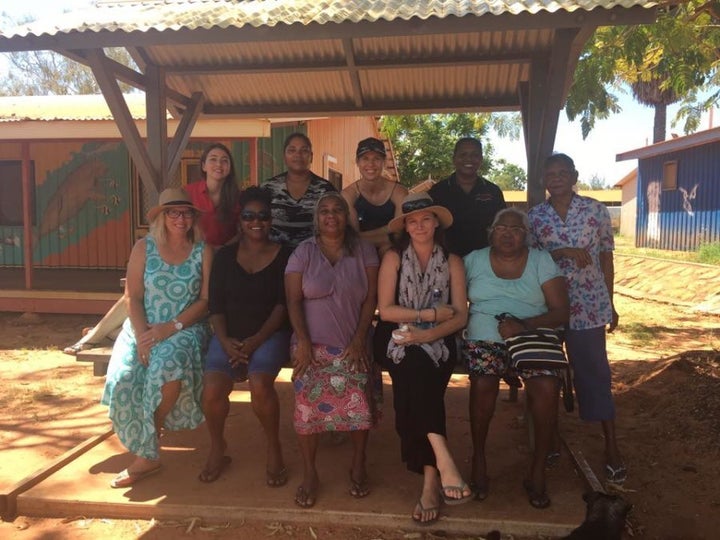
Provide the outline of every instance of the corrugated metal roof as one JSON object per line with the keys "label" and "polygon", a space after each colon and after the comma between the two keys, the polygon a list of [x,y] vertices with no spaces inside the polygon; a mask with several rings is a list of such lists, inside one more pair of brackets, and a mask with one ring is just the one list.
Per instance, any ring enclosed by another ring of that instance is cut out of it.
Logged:
{"label": "corrugated metal roof", "polygon": [[[79,95],[53,96],[22,96],[0,97],[0,122],[26,121],[31,120],[49,121],[58,120],[114,120],[103,95]],[[145,119],[145,94],[126,94],[125,99],[133,119],[138,120]]]}
{"label": "corrugated metal roof", "polygon": [[632,159],[644,159],[667,153],[678,151],[715,142],[720,140],[720,127],[701,131],[685,136],[674,138],[622,153],[616,155],[616,161],[622,161]]}
{"label": "corrugated metal roof", "polygon": [[384,21],[438,18],[529,13],[586,10],[605,8],[642,6],[655,4],[644,0],[495,0],[487,1],[455,0],[361,0],[350,2],[335,2],[316,0],[193,0],[105,1],[99,0],[96,9],[80,10],[57,17],[50,21],[42,21],[21,25],[5,36],[54,34],[76,31],[122,31],[126,32],[154,30],[158,31],[186,29],[241,28],[245,26],[264,27],[298,23],[303,25],[386,20]]}

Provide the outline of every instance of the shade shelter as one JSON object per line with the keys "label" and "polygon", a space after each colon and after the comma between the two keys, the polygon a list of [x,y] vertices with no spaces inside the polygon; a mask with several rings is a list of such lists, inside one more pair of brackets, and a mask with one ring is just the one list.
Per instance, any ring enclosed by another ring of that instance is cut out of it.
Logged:
{"label": "shade shelter", "polygon": [[[96,7],[21,26],[0,36],[0,51],[53,50],[91,67],[151,197],[157,197],[167,178],[172,177],[198,117],[261,117],[326,115],[393,114],[462,111],[521,111],[525,137],[529,184],[528,198],[531,205],[544,198],[538,175],[540,161],[552,150],[558,120],[581,48],[597,26],[653,22],[655,3],[642,0],[523,1],[375,0],[346,1],[288,0],[97,0]],[[147,144],[142,141],[118,85],[121,80],[146,92]],[[138,67],[123,66],[105,56],[105,47],[125,47]],[[166,109],[179,120],[178,130],[168,142]]]}

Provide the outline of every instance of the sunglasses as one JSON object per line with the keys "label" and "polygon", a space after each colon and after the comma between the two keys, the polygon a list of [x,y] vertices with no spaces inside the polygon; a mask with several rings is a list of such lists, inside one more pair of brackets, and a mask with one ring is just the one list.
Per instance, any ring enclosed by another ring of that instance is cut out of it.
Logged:
{"label": "sunglasses", "polygon": [[265,222],[270,221],[271,217],[271,213],[265,210],[257,212],[247,210],[241,212],[240,217],[242,221],[249,222],[256,220]]}
{"label": "sunglasses", "polygon": [[196,215],[194,210],[167,209],[169,210],[165,210],[165,214],[172,219],[176,219],[182,216],[183,218],[190,219]]}
{"label": "sunglasses", "polygon": [[402,205],[402,213],[405,214],[415,211],[424,209],[432,206],[435,204],[431,200],[425,199],[419,199],[412,201],[404,202]]}

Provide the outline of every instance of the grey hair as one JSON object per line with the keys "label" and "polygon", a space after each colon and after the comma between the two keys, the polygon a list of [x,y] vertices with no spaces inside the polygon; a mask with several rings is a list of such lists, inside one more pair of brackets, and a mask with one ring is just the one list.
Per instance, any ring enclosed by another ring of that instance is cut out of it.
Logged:
{"label": "grey hair", "polygon": [[488,239],[490,239],[494,229],[500,219],[507,214],[512,214],[519,216],[526,231],[525,236],[525,244],[530,246],[530,235],[528,234],[530,230],[530,224],[528,216],[526,212],[517,207],[510,206],[497,212],[493,220],[491,225],[488,229]]}

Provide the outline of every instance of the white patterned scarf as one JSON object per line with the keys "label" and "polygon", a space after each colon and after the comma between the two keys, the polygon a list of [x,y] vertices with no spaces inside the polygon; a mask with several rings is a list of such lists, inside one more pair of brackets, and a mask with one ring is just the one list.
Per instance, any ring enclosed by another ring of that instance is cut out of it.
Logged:
{"label": "white patterned scarf", "polygon": [[[409,246],[401,253],[397,298],[398,305],[411,308],[415,310],[430,308],[435,303],[448,304],[450,280],[448,260],[440,247],[435,245],[425,271],[423,272],[413,246]],[[443,338],[419,345],[429,356],[436,366],[448,359],[449,352]],[[391,339],[388,344],[387,351],[388,358],[397,364],[401,362],[405,355],[405,347]],[[434,291],[439,291],[439,298],[434,298]],[[415,324],[415,321],[408,321],[409,324]]]}

